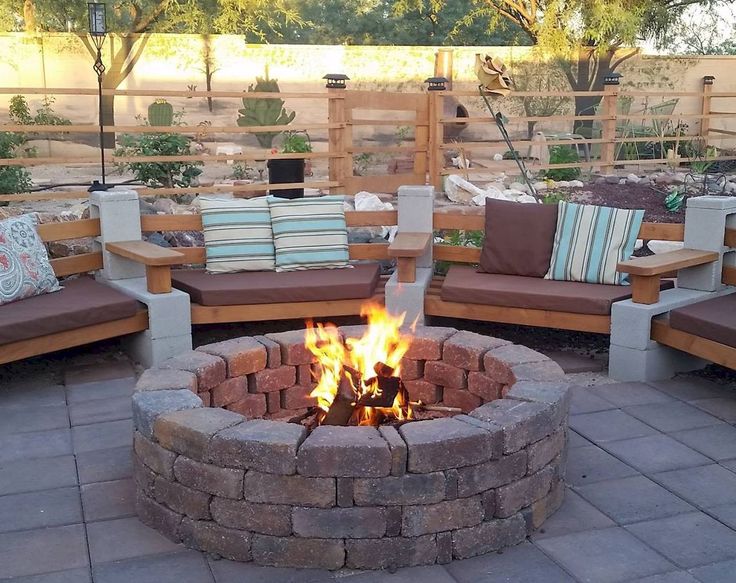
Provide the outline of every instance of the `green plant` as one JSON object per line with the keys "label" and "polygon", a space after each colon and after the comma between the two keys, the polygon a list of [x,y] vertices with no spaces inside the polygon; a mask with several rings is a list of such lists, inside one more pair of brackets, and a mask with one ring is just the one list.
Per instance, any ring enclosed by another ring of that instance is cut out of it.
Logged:
{"label": "green plant", "polygon": [[395,134],[397,143],[400,147],[404,141],[408,140],[411,134],[412,130],[411,126],[399,126],[396,130]]}
{"label": "green plant", "polygon": [[151,126],[171,126],[174,121],[174,113],[173,106],[164,99],[156,99],[148,108],[148,120]]}
{"label": "green plant", "polygon": [[[32,187],[31,177],[27,170],[20,166],[0,166],[0,194],[14,194],[22,192],[26,192]],[[21,146],[25,140],[21,134],[9,132],[0,132],[0,158],[7,159],[15,158],[17,148]],[[7,206],[7,203],[0,203],[0,206]]]}
{"label": "green plant", "polygon": [[[454,246],[471,247],[482,247],[484,240],[484,231],[470,231],[454,230],[449,232],[440,231],[435,233],[435,240],[440,239],[442,244]],[[446,274],[449,268],[454,263],[449,261],[435,261],[435,273],[442,275]]]}
{"label": "green plant", "polygon": [[363,151],[363,153],[353,156],[353,161],[354,171],[356,175],[363,176],[367,174],[368,169],[374,161],[374,155]]}
{"label": "green plant", "polygon": [[[237,124],[242,127],[249,127],[283,125],[287,125],[295,119],[295,112],[286,110],[283,99],[277,98],[255,98],[251,99],[243,98],[243,108],[238,110]],[[277,80],[268,78],[268,69],[266,69],[265,78],[257,77],[255,85],[249,85],[247,92],[263,92],[274,93],[280,91]],[[274,138],[281,132],[260,132],[255,134],[260,147],[269,149],[272,147]]]}
{"label": "green plant", "polygon": [[541,197],[541,202],[545,204],[557,204],[566,200],[566,195],[562,192],[550,191],[552,192],[545,192]]}
{"label": "green plant", "polygon": [[243,163],[233,163],[231,177],[236,180],[242,180],[251,179],[255,176],[254,171],[252,168]]}
{"label": "green plant", "polygon": [[[580,161],[577,150],[569,146],[559,145],[550,148],[550,155],[549,164],[572,164]],[[546,170],[543,174],[545,178],[557,181],[567,181],[577,179],[581,174],[580,168],[574,167],[569,168],[554,168]]]}
{"label": "green plant", "polygon": [[508,151],[504,152],[502,156],[503,160],[513,160],[517,158],[521,158],[521,157],[518,151],[514,150],[506,150]]}
{"label": "green plant", "polygon": [[71,120],[59,115],[54,111],[53,106],[55,99],[53,96],[46,96],[42,99],[41,104],[36,110],[36,113],[32,115],[28,104],[24,96],[20,95],[16,95],[11,98],[9,106],[9,116],[12,121],[20,125],[54,125],[58,126],[71,125]]}
{"label": "green plant", "polygon": [[290,132],[283,132],[284,138],[281,149],[281,153],[307,153],[312,151],[311,141],[308,134],[305,132],[300,132],[288,131]]}
{"label": "green plant", "polygon": [[681,210],[685,202],[686,198],[686,193],[685,189],[674,188],[671,192],[667,194],[664,200],[664,205],[667,210],[671,212],[677,212]]}

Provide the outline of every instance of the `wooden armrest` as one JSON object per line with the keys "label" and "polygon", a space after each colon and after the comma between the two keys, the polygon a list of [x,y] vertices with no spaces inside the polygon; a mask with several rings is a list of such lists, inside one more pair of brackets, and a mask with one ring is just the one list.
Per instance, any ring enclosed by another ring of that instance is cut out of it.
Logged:
{"label": "wooden armrest", "polygon": [[187,258],[184,254],[169,248],[165,248],[145,241],[112,242],[105,244],[105,248],[112,253],[145,265],[146,271],[147,288],[150,293],[158,294],[171,292],[171,266],[185,263]]}
{"label": "wooden armrest", "polygon": [[404,283],[412,283],[416,281],[416,258],[424,254],[431,243],[432,239],[432,233],[419,233],[403,232],[397,234],[393,242],[389,245],[388,252],[389,257],[397,257],[397,277],[399,282]]}
{"label": "wooden armrest", "polygon": [[393,242],[389,246],[388,251],[389,257],[410,257],[415,258],[424,254],[430,244],[432,237],[432,233],[416,233],[402,232],[397,234]]}
{"label": "wooden armrest", "polygon": [[105,244],[106,249],[112,253],[132,260],[147,266],[166,266],[182,264],[186,262],[185,255],[170,248],[163,247],[144,241],[126,241],[122,242],[110,242]]}
{"label": "wooden armrest", "polygon": [[718,259],[718,253],[691,249],[681,249],[644,257],[634,258],[627,261],[619,262],[616,270],[638,276],[659,276],[668,272],[685,268],[710,263]]}

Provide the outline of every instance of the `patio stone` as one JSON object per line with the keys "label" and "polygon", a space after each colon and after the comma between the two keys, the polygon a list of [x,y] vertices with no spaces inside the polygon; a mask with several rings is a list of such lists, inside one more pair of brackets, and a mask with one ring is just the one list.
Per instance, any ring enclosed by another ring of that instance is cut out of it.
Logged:
{"label": "patio stone", "polygon": [[683,468],[710,464],[711,460],[681,443],[665,435],[658,434],[651,436],[613,442],[606,444],[605,449],[623,461],[644,473],[654,473]]}
{"label": "patio stone", "polygon": [[261,566],[251,563],[237,562],[223,559],[215,560],[210,558],[208,562],[217,583],[325,583],[332,580],[333,576],[331,572],[319,569],[301,569],[270,567]]}
{"label": "patio stone", "polygon": [[0,435],[33,432],[67,428],[69,427],[69,418],[65,406],[48,406],[44,407],[0,409]]}
{"label": "patio stone", "polygon": [[77,468],[79,475],[79,480],[81,484],[122,479],[132,476],[132,445],[126,445],[121,447],[85,452],[76,454]]}
{"label": "patio stone", "polygon": [[72,435],[69,429],[59,429],[55,430],[0,436],[0,463],[37,458],[53,457],[72,453]]}
{"label": "patio stone", "polygon": [[124,397],[129,397],[133,394],[135,385],[135,379],[132,377],[120,379],[102,381],[78,385],[68,386],[66,388],[67,401],[69,404],[78,403],[95,400]]}
{"label": "patio stone", "polygon": [[694,577],[685,571],[672,571],[672,572],[656,575],[654,575],[640,579],[638,579],[631,583],[700,583]]}
{"label": "patio stone", "polygon": [[91,523],[87,525],[90,556],[93,564],[97,564],[117,560],[171,552],[182,548],[154,530],[146,526],[136,517],[132,517]]}
{"label": "patio stone", "polygon": [[560,536],[576,532],[615,526],[613,521],[572,489],[567,489],[562,506],[551,516],[545,521],[543,526],[531,536],[532,540],[536,540]]}
{"label": "patio stone", "polygon": [[726,504],[736,503],[736,474],[716,464],[699,467],[654,474],[653,479],[684,499],[702,508],[725,505]]}
{"label": "patio stone", "polygon": [[618,440],[653,435],[656,431],[635,418],[619,410],[612,410],[586,414],[574,415],[570,417],[569,426],[585,437],[597,443],[601,443]]}
{"label": "patio stone", "polygon": [[80,568],[88,565],[87,547],[83,524],[73,525],[0,534],[0,578],[8,578]]}
{"label": "patio stone", "polygon": [[583,437],[579,434],[572,430],[568,430],[568,447],[569,449],[581,447],[588,446],[592,445],[592,442]]}
{"label": "patio stone", "polygon": [[95,583],[214,583],[214,579],[208,565],[204,555],[195,551],[184,551],[173,554],[113,562],[96,566],[94,570]]}
{"label": "patio stone", "polygon": [[596,446],[592,445],[568,450],[566,481],[571,485],[579,486],[600,481],[636,475],[637,471]]}
{"label": "patio stone", "polygon": [[99,399],[70,404],[69,409],[69,416],[71,421],[71,425],[76,426],[123,419],[128,419],[132,417],[132,411],[131,398],[128,396],[105,399]]}
{"label": "patio stone", "polygon": [[166,390],[136,393],[133,398],[133,419],[136,430],[148,438],[152,438],[154,421],[160,416],[164,414],[185,409],[195,409],[203,406],[201,399],[189,390]]}
{"label": "patio stone", "polygon": [[702,378],[690,376],[681,376],[672,379],[660,381],[651,381],[648,384],[659,390],[679,399],[686,401],[690,401],[699,399],[714,398],[723,396],[724,390],[722,386]]}
{"label": "patio stone", "polygon": [[50,406],[66,406],[66,398],[63,386],[54,384],[43,384],[46,386],[31,386],[25,382],[20,382],[11,386],[6,386],[0,389],[0,415],[4,410],[18,408],[36,408]]}
{"label": "patio stone", "polygon": [[573,374],[591,372],[601,372],[605,370],[606,363],[604,359],[596,358],[571,351],[542,351],[542,353],[560,366],[566,374]]}
{"label": "patio stone", "polygon": [[579,386],[572,386],[570,389],[571,394],[570,413],[572,415],[602,411],[617,408],[612,403],[604,399],[592,392],[590,388]]}
{"label": "patio stone", "polygon": [[726,424],[722,424],[709,427],[673,433],[672,437],[694,449],[717,461],[731,459],[736,457],[736,428]]}
{"label": "patio stone", "polygon": [[697,578],[697,581],[704,583],[729,583],[733,582],[736,571],[736,560],[730,560],[691,569],[690,573]]}
{"label": "patio stone", "polygon": [[524,543],[504,550],[503,554],[494,553],[465,560],[455,561],[445,566],[446,571],[459,583],[572,583],[573,579],[548,557],[533,545],[529,543]]}
{"label": "patio stone", "polygon": [[736,473],[736,459],[731,460],[722,461],[718,462],[724,467],[725,467],[735,473]]}
{"label": "patio stone", "polygon": [[705,399],[691,401],[692,405],[710,413],[714,416],[732,424],[736,422],[736,397],[732,395],[728,397]]}
{"label": "patio stone", "polygon": [[411,567],[399,569],[395,571],[374,571],[351,575],[345,581],[351,583],[413,583],[420,581],[423,583],[456,583],[456,580],[440,565],[429,566]]}
{"label": "patio stone", "polygon": [[643,476],[634,476],[626,478],[605,481],[577,488],[578,492],[592,504],[619,524],[625,524],[670,516],[677,514],[694,511],[694,508],[670,492]]}
{"label": "patio stone", "polygon": [[10,579],[5,583],[92,583],[91,572],[89,567],[59,571],[49,573]]}
{"label": "patio stone", "polygon": [[105,482],[84,485],[80,488],[85,521],[88,522],[118,518],[135,515],[135,484],[132,478],[127,479]]}
{"label": "patio stone", "polygon": [[675,568],[672,564],[621,527],[581,532],[537,541],[536,544],[540,547],[551,557],[579,580],[600,583],[618,583],[635,578],[670,571]]}
{"label": "patio stone", "polygon": [[705,511],[709,514],[721,522],[722,522],[736,531],[736,503],[732,504],[728,504],[723,506],[710,507]]}
{"label": "patio stone", "polygon": [[82,522],[82,511],[78,487],[69,487],[37,492],[14,494],[0,497],[0,532],[31,529]]}
{"label": "patio stone", "polygon": [[674,398],[651,387],[644,383],[636,382],[604,384],[589,389],[592,393],[606,400],[619,407],[668,402],[673,401]]}
{"label": "patio stone", "polygon": [[716,425],[723,422],[719,419],[689,404],[679,401],[673,401],[666,403],[661,403],[624,407],[624,411],[659,430],[666,433]]}
{"label": "patio stone", "polygon": [[92,451],[132,445],[133,425],[132,419],[113,421],[82,426],[73,427],[71,431],[75,454]]}
{"label": "patio stone", "polygon": [[0,496],[24,492],[38,491],[77,485],[77,472],[73,455],[51,458],[20,460],[0,464]]}
{"label": "patio stone", "polygon": [[96,364],[72,366],[64,369],[64,384],[67,386],[88,384],[113,380],[128,379],[134,378],[135,372],[131,363],[126,360],[113,361]]}
{"label": "patio stone", "polygon": [[681,568],[690,568],[736,557],[736,532],[703,513],[696,512],[626,526],[628,530]]}

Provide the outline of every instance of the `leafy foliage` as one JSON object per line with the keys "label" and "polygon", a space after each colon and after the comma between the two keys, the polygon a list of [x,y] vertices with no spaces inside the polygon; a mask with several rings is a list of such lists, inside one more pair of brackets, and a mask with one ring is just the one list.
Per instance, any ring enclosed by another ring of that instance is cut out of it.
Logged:
{"label": "leafy foliage", "polygon": [[281,151],[283,153],[307,153],[312,151],[311,142],[307,133],[305,132],[284,132],[285,137],[282,144]]}
{"label": "leafy foliage", "polygon": [[[550,164],[565,164],[576,163],[580,161],[578,153],[575,149],[569,146],[559,145],[550,148]],[[577,179],[580,175],[580,168],[554,168],[544,171],[545,178],[557,181],[568,181]]]}
{"label": "leafy foliage", "polygon": [[[22,192],[26,192],[32,187],[31,176],[25,168],[18,166],[0,166],[0,194],[13,194]],[[0,158],[7,159],[16,158],[16,149],[24,144],[25,140],[21,134],[9,132],[0,132]],[[1,202],[0,206],[5,206]]]}

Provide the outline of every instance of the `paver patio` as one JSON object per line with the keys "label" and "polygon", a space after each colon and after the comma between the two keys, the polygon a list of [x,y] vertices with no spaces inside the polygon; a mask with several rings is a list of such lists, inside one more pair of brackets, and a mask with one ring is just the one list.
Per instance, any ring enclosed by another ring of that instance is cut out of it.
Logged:
{"label": "paver patio", "polygon": [[47,378],[17,377],[12,386],[0,388],[0,580],[16,583],[231,583],[313,583],[340,580],[350,583],[483,583],[488,582],[539,583],[574,582],[708,583],[736,581],[736,390],[695,377],[682,377],[666,382],[612,384],[574,388],[567,479],[569,487],[563,507],[526,543],[499,553],[438,566],[403,569],[396,572],[336,572],[267,568],[212,558],[174,544],[139,522],[135,515],[130,450],[132,433],[130,399],[134,382],[134,368],[124,362],[111,365],[79,367],[66,370],[64,384],[55,384]]}

